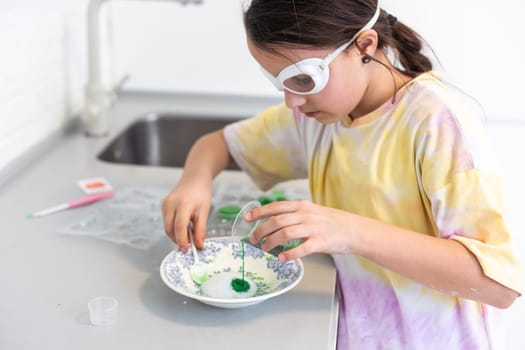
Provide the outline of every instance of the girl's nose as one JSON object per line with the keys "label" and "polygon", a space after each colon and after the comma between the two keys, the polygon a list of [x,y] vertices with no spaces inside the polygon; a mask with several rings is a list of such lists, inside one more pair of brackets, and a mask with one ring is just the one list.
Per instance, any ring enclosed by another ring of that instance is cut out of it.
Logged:
{"label": "girl's nose", "polygon": [[307,98],[303,95],[298,95],[288,91],[289,90],[284,90],[284,98],[286,105],[290,108],[295,108],[305,104]]}

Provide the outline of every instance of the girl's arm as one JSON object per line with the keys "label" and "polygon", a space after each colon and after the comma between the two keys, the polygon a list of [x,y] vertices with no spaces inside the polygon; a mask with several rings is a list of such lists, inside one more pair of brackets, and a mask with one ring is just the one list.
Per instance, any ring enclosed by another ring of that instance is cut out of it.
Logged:
{"label": "girl's arm", "polygon": [[304,242],[294,249],[283,252],[278,256],[281,261],[292,260],[315,252],[337,254],[351,253],[359,255],[399,274],[432,288],[460,297],[474,300],[501,308],[509,307],[520,294],[485,276],[475,256],[464,246],[456,240],[439,238],[412,231],[344,211],[325,207],[306,201],[274,202],[253,210],[244,217],[251,221],[266,217],[272,217],[252,232],[251,242],[255,243],[266,237],[262,247],[265,251],[293,239],[300,239]]}
{"label": "girl's arm", "polygon": [[501,308],[508,308],[520,294],[485,276],[477,259],[463,244],[453,239],[438,238],[390,225],[371,219],[356,216],[351,220],[355,220],[359,228],[358,233],[348,236],[348,244],[354,252],[404,276],[430,287],[460,297],[474,300]]}
{"label": "girl's arm", "polygon": [[196,247],[202,248],[206,232],[206,226],[211,198],[211,187],[214,177],[229,164],[231,160],[226,143],[223,136],[223,131],[219,130],[205,135],[198,139],[191,149],[186,159],[182,176],[176,186],[163,201],[162,208],[165,230],[168,236],[183,250],[188,250],[188,223],[193,220]]}

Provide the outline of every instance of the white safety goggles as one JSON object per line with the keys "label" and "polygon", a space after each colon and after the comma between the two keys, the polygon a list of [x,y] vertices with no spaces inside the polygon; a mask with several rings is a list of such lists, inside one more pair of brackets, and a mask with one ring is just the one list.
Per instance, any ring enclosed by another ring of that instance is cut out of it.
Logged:
{"label": "white safety goggles", "polygon": [[329,65],[341,52],[351,45],[362,32],[373,27],[379,17],[380,11],[380,5],[378,1],[376,10],[372,18],[346,43],[342,45],[323,59],[319,58],[311,58],[305,59],[286,67],[275,77],[261,66],[261,69],[265,75],[279,91],[286,90],[299,95],[316,94],[324,89],[329,79]]}

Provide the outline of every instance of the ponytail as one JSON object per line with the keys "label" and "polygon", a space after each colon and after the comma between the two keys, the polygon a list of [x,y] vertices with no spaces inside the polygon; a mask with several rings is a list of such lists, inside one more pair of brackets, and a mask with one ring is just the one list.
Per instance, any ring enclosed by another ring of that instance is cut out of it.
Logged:
{"label": "ponytail", "polygon": [[384,42],[388,42],[388,46],[397,53],[396,56],[403,72],[408,75],[414,77],[422,73],[432,70],[433,66],[432,61],[423,52],[425,42],[420,35],[403,23],[398,21],[392,15],[388,15],[390,27],[391,27],[391,36]]}

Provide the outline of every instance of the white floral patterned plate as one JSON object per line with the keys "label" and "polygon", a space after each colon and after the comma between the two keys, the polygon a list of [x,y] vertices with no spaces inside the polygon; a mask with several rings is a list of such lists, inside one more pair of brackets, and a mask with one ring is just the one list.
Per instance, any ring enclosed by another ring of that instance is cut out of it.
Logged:
{"label": "white floral patterned plate", "polygon": [[[226,297],[219,298],[211,296],[205,293],[204,285],[199,285],[192,280],[189,271],[193,263],[193,257],[191,252],[186,253],[179,249],[174,250],[163,259],[160,268],[160,274],[163,281],[169,288],[182,295],[216,307],[233,309],[240,308],[256,304],[273,297],[283,294],[295,287],[302,280],[304,273],[304,266],[300,259],[291,262],[281,263],[273,256],[246,243],[244,247],[245,263],[245,278],[255,283],[257,289],[254,296],[250,297],[235,296],[230,298]],[[241,242],[237,239],[229,237],[220,237],[205,239],[205,249],[198,251],[199,260],[206,263],[210,280],[215,276],[234,273],[241,278],[242,264],[242,249]]]}

